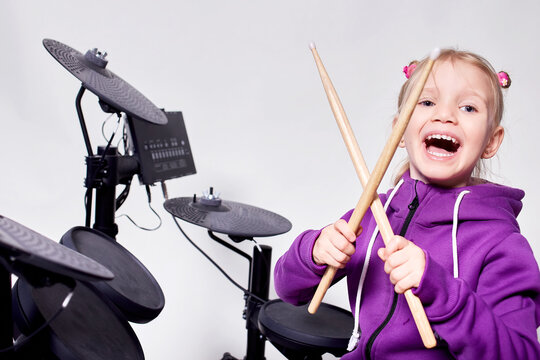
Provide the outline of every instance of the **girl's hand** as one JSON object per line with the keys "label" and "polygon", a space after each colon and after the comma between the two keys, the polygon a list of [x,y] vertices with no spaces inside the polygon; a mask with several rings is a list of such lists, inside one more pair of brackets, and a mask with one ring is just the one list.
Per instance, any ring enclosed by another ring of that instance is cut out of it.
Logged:
{"label": "girl's hand", "polygon": [[395,235],[385,248],[379,248],[378,253],[379,257],[385,262],[384,270],[388,274],[391,281],[395,288],[395,292],[400,294],[413,287],[418,287],[425,269],[425,255],[422,249],[401,236]]}
{"label": "girl's hand", "polygon": [[356,239],[356,236],[345,220],[341,219],[324,228],[314,245],[312,254],[314,262],[319,265],[323,265],[325,264],[342,269],[346,264],[355,251],[354,243]]}

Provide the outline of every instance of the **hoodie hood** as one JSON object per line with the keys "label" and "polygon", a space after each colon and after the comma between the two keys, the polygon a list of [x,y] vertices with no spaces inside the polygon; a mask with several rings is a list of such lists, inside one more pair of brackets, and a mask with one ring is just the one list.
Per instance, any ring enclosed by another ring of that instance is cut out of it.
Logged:
{"label": "hoodie hood", "polygon": [[[405,217],[409,211],[406,205],[410,203],[416,193],[427,211],[423,211],[423,216],[417,219],[419,225],[426,227],[432,227],[452,223],[452,214],[455,201],[463,191],[469,191],[460,204],[459,221],[475,221],[498,220],[509,222],[515,230],[519,232],[519,226],[516,219],[522,208],[522,199],[525,193],[521,190],[488,182],[476,185],[450,189],[429,185],[411,178],[407,171],[403,176],[404,183],[402,187],[413,191],[397,192],[396,201],[390,204],[390,208],[395,211],[397,217]],[[445,198],[449,201],[440,201]]]}

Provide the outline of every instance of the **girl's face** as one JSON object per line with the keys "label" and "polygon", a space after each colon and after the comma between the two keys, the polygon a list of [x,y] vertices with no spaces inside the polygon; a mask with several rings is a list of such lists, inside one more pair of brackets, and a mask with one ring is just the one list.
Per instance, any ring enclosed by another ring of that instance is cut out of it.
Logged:
{"label": "girl's face", "polygon": [[409,156],[411,177],[425,182],[447,187],[459,187],[468,185],[473,171],[480,158],[489,158],[495,155],[505,134],[501,126],[494,127],[493,115],[492,92],[488,77],[475,66],[459,60],[452,62],[448,60],[436,63],[428,79],[399,146],[406,148]]}

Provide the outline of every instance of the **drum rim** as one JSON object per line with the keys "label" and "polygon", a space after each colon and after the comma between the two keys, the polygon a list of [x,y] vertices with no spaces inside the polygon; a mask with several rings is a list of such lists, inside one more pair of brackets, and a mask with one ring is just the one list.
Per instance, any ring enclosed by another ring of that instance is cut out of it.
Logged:
{"label": "drum rim", "polygon": [[[276,341],[280,345],[297,350],[304,350],[307,348],[310,350],[325,350],[325,352],[343,351],[343,355],[346,351],[349,338],[325,337],[313,335],[302,332],[289,328],[279,329],[284,331],[278,333],[276,330],[271,328],[272,324],[284,328],[283,324],[278,323],[265,312],[266,308],[274,304],[279,303],[290,304],[280,299],[275,299],[267,302],[260,308],[258,319],[258,326],[260,331],[268,338],[270,342]],[[333,311],[338,311],[346,315],[350,315],[351,319],[351,334],[353,328],[354,320],[351,312],[337,306],[325,303],[322,303],[319,310],[330,309]],[[302,306],[298,306],[298,310],[303,309],[307,312],[307,305]],[[291,347],[291,343],[297,344],[299,347]],[[280,339],[272,339],[276,337]]]}
{"label": "drum rim", "polygon": [[[154,286],[158,296],[157,303],[158,305],[154,307],[139,303],[134,301],[111,286],[108,281],[99,281],[85,284],[96,291],[101,293],[100,296],[108,298],[120,311],[129,321],[139,323],[147,323],[154,319],[160,314],[164,307],[165,303],[164,293],[156,279],[141,261],[122,245],[106,234],[98,230],[83,226],[75,226],[66,232],[59,242],[75,251],[79,251],[73,240],[73,233],[82,231],[92,233],[106,241],[121,251],[123,255],[136,263]],[[92,258],[94,260],[99,262],[101,260]]]}
{"label": "drum rim", "polygon": [[[14,316],[18,329],[21,330],[19,321],[23,321],[25,328],[31,332],[37,330],[31,326],[41,326],[45,321],[42,313],[38,307],[31,293],[32,286],[23,278],[19,278],[15,283],[12,290],[13,302],[17,301],[17,306],[13,307]],[[40,338],[47,343],[49,351],[62,360],[80,360],[67,345],[66,347],[60,338],[49,325],[42,332]],[[135,332],[126,319],[107,301],[98,296],[102,303],[121,324],[127,335],[132,341],[136,353],[140,356],[137,360],[144,360],[145,356],[142,346]],[[78,285],[88,286],[87,282],[77,281]],[[31,321],[34,325],[29,325]],[[21,331],[24,335],[28,335],[23,332]],[[32,345],[28,344],[25,347]]]}

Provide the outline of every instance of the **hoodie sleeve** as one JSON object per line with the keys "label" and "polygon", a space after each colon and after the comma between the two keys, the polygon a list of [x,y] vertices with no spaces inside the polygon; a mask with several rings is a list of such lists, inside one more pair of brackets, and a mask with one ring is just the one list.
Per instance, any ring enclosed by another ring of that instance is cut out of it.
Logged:
{"label": "hoodie sleeve", "polygon": [[517,233],[499,243],[487,253],[476,289],[472,289],[466,281],[460,278],[456,279],[446,270],[426,253],[426,268],[419,287],[413,291],[421,300],[424,305],[426,313],[435,331],[448,343],[448,347],[453,355],[460,359],[540,359],[540,346],[537,336],[537,328],[540,324],[540,273],[531,248],[524,237]]}
{"label": "hoodie sleeve", "polygon": [[[305,304],[311,300],[320,281],[326,269],[326,265],[316,265],[312,256],[313,247],[322,230],[320,230],[308,230],[303,232],[296,238],[287,252],[278,259],[274,271],[274,284],[276,292],[281,299],[295,305]],[[334,279],[333,283],[338,282],[345,274],[345,269],[339,269]],[[343,215],[342,219],[348,220],[352,214],[352,210]]]}
{"label": "hoodie sleeve", "polygon": [[274,283],[276,292],[281,299],[292,304],[297,305],[306,303],[311,299],[320,280],[325,271],[326,267],[315,264],[312,258],[312,250],[315,242],[322,230],[307,230],[301,234],[296,238],[288,251],[281,257],[277,261],[274,271]]}

